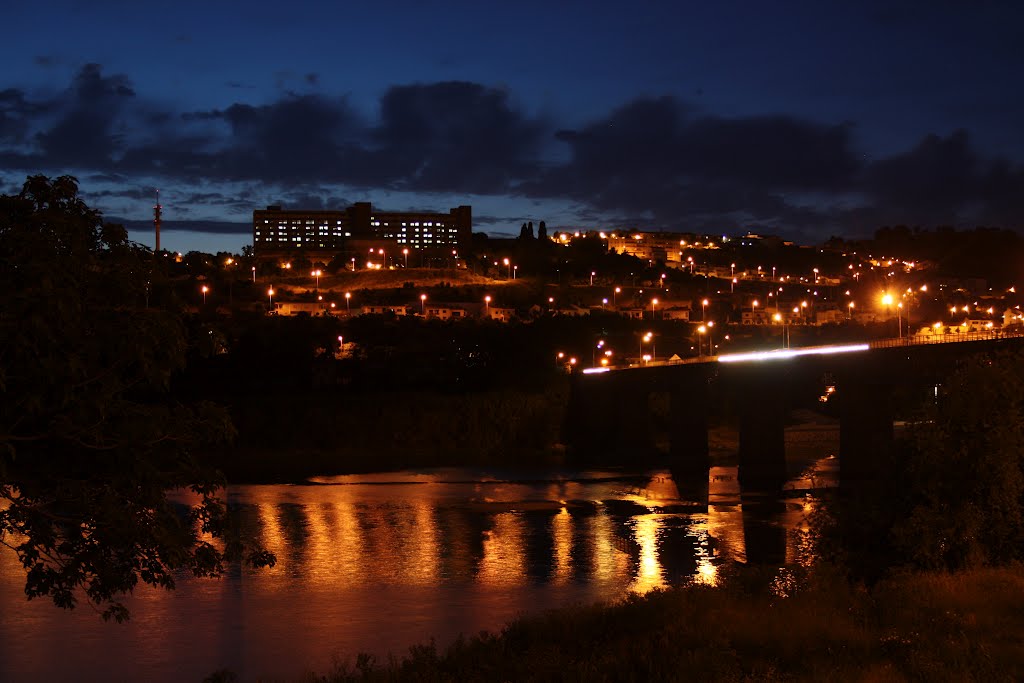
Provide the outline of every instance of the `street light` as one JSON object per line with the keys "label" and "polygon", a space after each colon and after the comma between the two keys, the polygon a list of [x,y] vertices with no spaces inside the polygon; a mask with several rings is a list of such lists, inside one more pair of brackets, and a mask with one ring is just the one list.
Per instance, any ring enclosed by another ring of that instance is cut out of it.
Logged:
{"label": "street light", "polygon": [[655,319],[656,315],[656,306],[659,302],[657,298],[653,298],[651,302],[652,310],[652,320]]}
{"label": "street light", "polygon": [[321,270],[317,269],[313,271],[312,272],[313,277],[314,276],[316,280],[316,288],[318,291],[319,287],[319,277],[321,276],[322,272]]}
{"label": "street light", "polygon": [[787,327],[786,323],[784,319],[778,311],[773,316],[773,320],[776,324],[781,323],[783,326],[782,345],[783,349],[787,348]]}
{"label": "street light", "polygon": [[[656,347],[654,341],[654,336],[652,332],[647,332],[642,338],[642,342],[645,341],[651,343],[652,351],[652,357],[656,359]],[[641,354],[642,352],[642,343],[641,345]]]}
{"label": "street light", "polygon": [[427,298],[427,294],[422,294],[420,295],[421,305],[421,314],[425,315],[425,302]]}
{"label": "street light", "polygon": [[701,303],[702,305],[702,322],[705,320],[706,316],[706,307],[707,307],[709,303],[708,299],[703,299]]}
{"label": "street light", "polygon": [[489,305],[491,301],[492,297],[490,295],[486,295],[484,298],[485,304],[485,314],[489,319]]}
{"label": "street light", "polygon": [[512,278],[514,280],[516,279],[518,266],[517,265],[513,265]]}
{"label": "street light", "polygon": [[615,287],[613,293],[613,307],[617,306],[616,300],[617,298],[617,294],[621,292],[621,288],[619,287]]}
{"label": "street light", "polygon": [[852,312],[855,307],[855,302],[851,301],[847,304],[848,308],[848,319],[852,319]]}
{"label": "street light", "polygon": [[209,290],[209,288],[206,284],[201,287],[201,291],[203,296],[203,304],[205,307],[207,300],[207,294]]}
{"label": "street light", "polygon": [[507,269],[507,279],[511,279],[511,268],[510,261],[507,257],[503,259],[503,264],[506,265]]}
{"label": "street light", "polygon": [[252,273],[252,277],[254,284],[256,281],[256,267],[252,265],[251,269]]}
{"label": "street light", "polygon": [[881,298],[881,303],[886,307],[888,315],[891,315],[891,307],[893,303],[893,297],[886,291]]}
{"label": "street light", "polygon": [[707,331],[707,327],[704,325],[700,325],[697,329],[699,334],[698,339],[698,357],[703,356],[703,336]]}
{"label": "street light", "polygon": [[346,304],[346,308],[347,314],[350,314],[350,303],[351,295],[350,291],[345,293]]}
{"label": "street light", "polygon": [[408,269],[408,252],[409,254],[408,248],[403,248],[402,252],[404,257],[404,267]]}
{"label": "street light", "polygon": [[269,303],[271,311],[273,310],[273,296],[275,292],[272,286],[268,289],[268,291]]}
{"label": "street light", "polygon": [[590,286],[592,287],[593,285],[594,277],[596,273],[594,272],[596,271],[591,271],[590,276]]}

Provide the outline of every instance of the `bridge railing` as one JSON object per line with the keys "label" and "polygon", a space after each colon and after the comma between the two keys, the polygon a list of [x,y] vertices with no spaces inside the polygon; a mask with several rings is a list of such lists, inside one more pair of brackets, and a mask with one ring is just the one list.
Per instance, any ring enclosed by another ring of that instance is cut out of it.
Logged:
{"label": "bridge railing", "polygon": [[870,348],[888,348],[908,346],[984,341],[1024,337],[1024,332],[998,330],[994,329],[976,332],[937,334],[924,334],[910,335],[899,338],[882,339],[869,342]]}

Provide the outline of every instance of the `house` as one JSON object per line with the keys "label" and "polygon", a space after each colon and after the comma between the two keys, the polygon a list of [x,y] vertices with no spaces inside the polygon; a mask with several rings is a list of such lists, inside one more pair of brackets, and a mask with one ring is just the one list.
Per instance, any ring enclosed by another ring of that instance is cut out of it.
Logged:
{"label": "house", "polygon": [[468,317],[466,309],[456,305],[451,305],[436,304],[426,306],[424,315],[428,318],[433,318],[443,320],[464,319]]}

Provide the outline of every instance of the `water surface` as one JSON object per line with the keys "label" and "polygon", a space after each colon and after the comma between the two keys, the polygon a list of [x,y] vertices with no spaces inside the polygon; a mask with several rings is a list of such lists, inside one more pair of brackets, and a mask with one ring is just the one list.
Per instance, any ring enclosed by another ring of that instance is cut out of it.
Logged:
{"label": "water surface", "polygon": [[[335,658],[351,658],[358,652],[403,654],[409,645],[435,640],[442,647],[459,635],[497,629],[520,614],[577,603],[619,599],[627,594],[694,581],[714,583],[725,562],[760,562],[777,565],[796,562],[809,499],[740,498],[733,468],[712,468],[706,492],[698,485],[677,485],[669,472],[551,471],[528,473],[453,469],[320,478],[303,485],[232,486],[227,500],[239,513],[243,529],[277,554],[277,566],[257,571],[235,567],[219,581],[181,576],[174,592],[142,588],[128,601],[133,619],[127,624],[103,623],[87,605],[68,613],[43,600],[25,601],[22,572],[11,551],[0,551],[0,680],[94,681],[129,680],[166,681],[197,680],[226,667],[246,680],[295,677],[307,671],[327,672]],[[823,459],[815,483],[827,484],[835,469]],[[790,483],[803,488],[809,480]]]}

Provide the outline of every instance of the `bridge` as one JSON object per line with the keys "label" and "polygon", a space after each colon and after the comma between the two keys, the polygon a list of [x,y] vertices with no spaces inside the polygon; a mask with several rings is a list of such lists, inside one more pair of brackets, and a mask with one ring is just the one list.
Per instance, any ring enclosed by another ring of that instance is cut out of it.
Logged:
{"label": "bridge", "polygon": [[699,357],[613,369],[593,368],[574,374],[564,435],[570,453],[624,463],[654,449],[649,403],[653,394],[668,399],[667,424],[669,455],[675,469],[698,476],[710,466],[708,430],[712,407],[724,416],[734,417],[738,425],[739,482],[748,489],[773,488],[786,480],[785,426],[790,407],[816,402],[826,383],[834,388],[839,414],[839,452],[841,477],[844,484],[871,478],[882,472],[894,442],[894,411],[897,394],[916,394],[920,402],[928,391],[935,392],[957,359],[978,353],[1024,346],[1024,332],[990,331],[955,335],[919,335],[854,344],[795,348]]}

